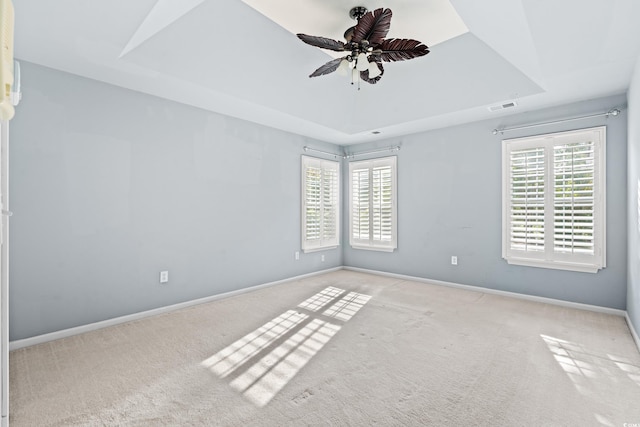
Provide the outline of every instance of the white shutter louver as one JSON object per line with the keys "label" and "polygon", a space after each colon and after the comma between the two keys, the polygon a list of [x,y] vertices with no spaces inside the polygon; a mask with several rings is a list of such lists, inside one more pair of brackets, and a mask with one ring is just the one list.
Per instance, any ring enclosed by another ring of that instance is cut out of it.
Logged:
{"label": "white shutter louver", "polygon": [[339,168],[340,164],[337,162],[302,156],[302,198],[303,202],[302,211],[302,250],[306,252],[337,247],[339,243],[339,195],[340,191]]}
{"label": "white shutter louver", "polygon": [[594,254],[594,211],[595,207],[594,178],[595,172],[594,145],[592,141],[554,146],[554,248],[555,252],[571,253]]}
{"label": "white shutter louver", "polygon": [[322,185],[323,190],[322,193],[322,222],[323,226],[322,231],[322,239],[326,242],[331,242],[337,244],[338,228],[338,197],[339,191],[338,184],[339,178],[338,176],[339,172],[337,167],[335,168],[326,168],[323,170]]}
{"label": "white shutter louver", "polygon": [[392,171],[390,166],[378,167],[373,169],[373,201],[372,205],[373,209],[373,241],[390,242],[392,239],[392,216],[393,212],[392,195],[392,180],[391,175]]}
{"label": "white shutter louver", "polygon": [[351,172],[352,183],[351,184],[352,198],[351,196],[352,206],[351,210],[352,218],[352,238],[358,240],[369,240],[370,216],[370,182],[368,169],[357,169]]}
{"label": "white shutter louver", "polygon": [[307,167],[305,175],[306,176],[305,197],[306,209],[305,207],[306,222],[306,226],[304,230],[305,238],[308,241],[320,240],[321,212],[321,186],[322,170],[319,168],[311,167]]}
{"label": "white shutter louver", "polygon": [[529,251],[544,251],[544,212],[545,204],[544,193],[545,181],[544,148],[533,148],[521,150],[512,151],[510,158],[511,177],[510,184],[511,203],[510,216],[510,241],[511,249]]}

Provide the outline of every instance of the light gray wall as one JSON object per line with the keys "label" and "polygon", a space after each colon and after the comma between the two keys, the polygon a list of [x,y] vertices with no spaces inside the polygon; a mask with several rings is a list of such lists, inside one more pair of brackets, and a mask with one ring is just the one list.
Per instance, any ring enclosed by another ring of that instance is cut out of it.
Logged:
{"label": "light gray wall", "polygon": [[[537,133],[608,124],[607,231],[608,267],[596,275],[511,266],[501,259],[500,136],[491,135],[490,130],[502,124],[515,125],[601,111],[625,104],[625,97],[613,97],[408,136],[351,148],[356,152],[399,143],[399,248],[394,254],[350,250],[345,227],[342,250],[305,254],[296,262],[292,254],[300,248],[300,157],[304,144],[334,152],[338,147],[328,144],[23,62],[23,98],[11,128],[11,274],[11,340],[24,338],[341,265],[347,265],[617,308],[625,309],[628,259],[629,302],[627,308],[638,329],[639,315],[638,230],[627,254],[626,112],[616,119],[595,119],[536,129]],[[640,120],[629,120],[629,182],[637,186],[638,171]],[[640,104],[638,66],[630,103]],[[637,207],[637,194],[629,188],[629,217]],[[170,270],[169,285],[158,284],[158,272]],[[450,266],[450,255],[459,256],[459,266]],[[631,108],[632,117],[638,118],[638,107]],[[344,182],[344,206],[349,206]],[[508,138],[531,133],[513,132]]]}
{"label": "light gray wall", "polygon": [[[254,124],[23,62],[22,67],[23,100],[11,125],[11,217],[10,304],[11,341],[342,265],[340,249],[305,255],[295,262],[293,253],[300,249],[300,157],[306,144],[334,152],[337,147]],[[158,283],[160,270],[169,270],[170,280],[165,286]]]}
{"label": "light gray wall", "polygon": [[640,56],[635,69],[628,95],[629,110],[628,127],[628,152],[627,156],[628,166],[628,266],[627,311],[636,331],[640,335]]}
{"label": "light gray wall", "polygon": [[[488,121],[468,124],[355,147],[356,151],[401,144],[398,159],[398,247],[394,254],[350,249],[346,227],[343,241],[345,265],[526,294],[620,309],[626,308],[626,279],[627,259],[626,236],[626,158],[627,125],[626,111],[616,118],[598,118],[493,136],[491,130],[503,124],[511,126],[541,121],[548,121],[605,111],[614,106],[624,106],[627,100],[623,95]],[[508,265],[501,257],[501,139],[607,124],[607,268],[595,274],[573,272]],[[458,266],[451,266],[451,255],[458,255]],[[345,208],[344,224],[348,224],[348,213]],[[345,191],[345,207],[349,202]]]}

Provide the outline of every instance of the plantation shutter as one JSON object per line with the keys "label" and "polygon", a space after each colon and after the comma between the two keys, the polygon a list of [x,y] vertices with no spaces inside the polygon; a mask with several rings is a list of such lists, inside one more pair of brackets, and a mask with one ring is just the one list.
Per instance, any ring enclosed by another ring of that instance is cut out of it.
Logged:
{"label": "plantation shutter", "polygon": [[534,147],[525,149],[512,151],[509,158],[511,171],[510,188],[510,226],[509,233],[511,249],[536,252],[544,251],[544,225],[545,219],[544,215],[545,203],[545,163],[544,148]]}
{"label": "plantation shutter", "polygon": [[392,218],[393,214],[392,191],[392,168],[390,164],[373,168],[372,174],[373,178],[372,205],[373,222],[372,224],[373,240],[380,242],[391,242],[393,237],[392,232]]}
{"label": "plantation shutter", "polygon": [[351,173],[352,180],[351,187],[351,196],[352,206],[351,211],[352,219],[351,223],[352,235],[352,239],[356,241],[369,242],[370,218],[370,195],[371,191],[370,184],[370,171],[368,167],[360,167],[354,169]]}
{"label": "plantation shutter", "polygon": [[503,141],[503,257],[510,263],[515,264],[590,272],[595,272],[606,265],[605,240],[605,127],[595,128]]}
{"label": "plantation shutter", "polygon": [[331,161],[302,156],[302,201],[302,250],[306,252],[334,247],[338,246],[339,236],[339,163]]}
{"label": "plantation shutter", "polygon": [[593,141],[581,142],[554,146],[554,251],[562,253],[570,253],[594,255],[594,235],[595,231],[594,222],[595,200],[594,188],[595,170],[595,154]]}
{"label": "plantation shutter", "polygon": [[370,249],[386,251],[392,251],[397,247],[396,200],[396,156],[379,159],[355,162],[351,162],[349,167],[350,181],[350,242],[353,247],[361,249]]}
{"label": "plantation shutter", "polygon": [[337,162],[330,162],[329,167],[325,166],[322,173],[322,216],[322,239],[325,244],[334,246],[338,246],[338,234],[339,236],[338,223],[339,183],[339,171]]}

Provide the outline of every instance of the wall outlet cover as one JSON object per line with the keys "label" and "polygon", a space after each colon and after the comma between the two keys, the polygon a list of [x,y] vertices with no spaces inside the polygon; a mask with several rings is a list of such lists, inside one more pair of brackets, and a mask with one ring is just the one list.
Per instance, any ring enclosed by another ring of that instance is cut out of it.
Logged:
{"label": "wall outlet cover", "polygon": [[160,283],[167,283],[169,279],[168,272],[169,271],[161,271],[160,274]]}

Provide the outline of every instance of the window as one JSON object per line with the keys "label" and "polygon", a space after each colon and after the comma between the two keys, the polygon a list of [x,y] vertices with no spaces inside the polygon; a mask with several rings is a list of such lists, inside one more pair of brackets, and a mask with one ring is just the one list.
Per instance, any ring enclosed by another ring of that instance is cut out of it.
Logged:
{"label": "window", "polygon": [[503,141],[503,257],[511,264],[561,269],[595,273],[606,266],[605,239],[605,127],[593,128]]}
{"label": "window", "polygon": [[325,249],[336,248],[339,244],[339,216],[340,162],[324,160],[306,156],[302,156],[302,251],[309,252]]}
{"label": "window", "polygon": [[386,251],[390,252],[397,248],[396,167],[396,156],[349,163],[350,237],[350,243],[353,248]]}

